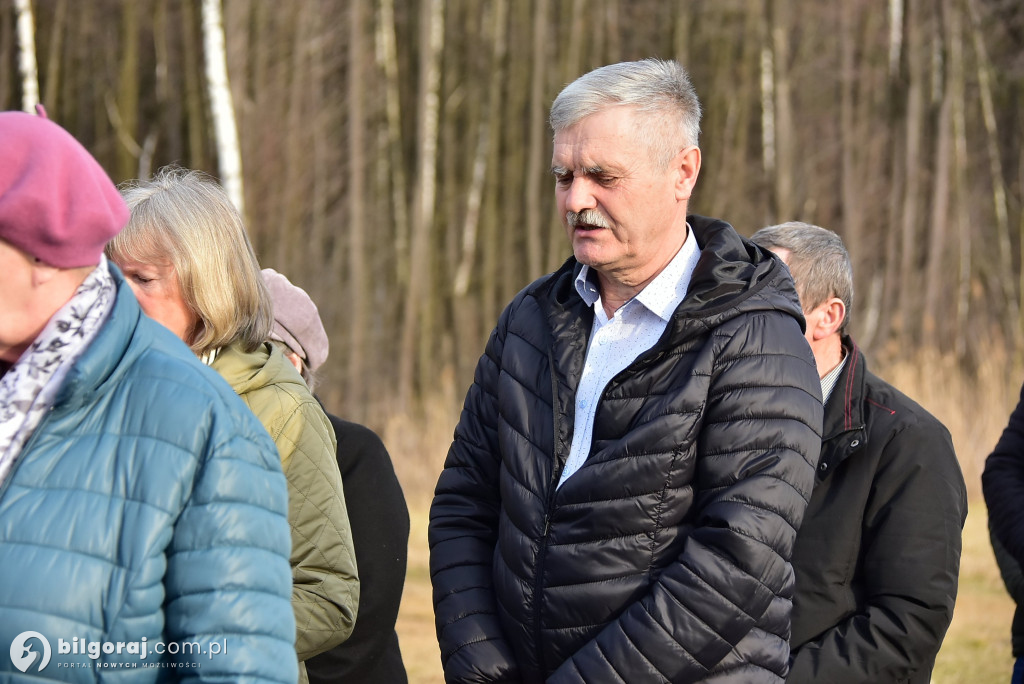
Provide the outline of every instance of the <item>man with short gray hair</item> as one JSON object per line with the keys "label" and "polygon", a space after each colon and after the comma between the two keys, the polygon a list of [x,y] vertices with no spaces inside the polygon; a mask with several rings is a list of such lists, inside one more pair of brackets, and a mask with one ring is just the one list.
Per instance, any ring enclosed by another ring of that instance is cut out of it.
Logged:
{"label": "man with short gray hair", "polygon": [[783,264],[741,238],[729,224],[686,212],[702,160],[698,144],[700,105],[685,70],[675,62],[645,60],[605,66],[581,77],[558,95],[552,108],[554,195],[574,253],[561,268],[525,287],[504,310],[480,360],[431,506],[429,536],[436,625],[446,682],[781,683],[786,673],[793,573],[788,559],[813,483],[822,409],[812,355],[800,333],[803,322],[792,281]]}
{"label": "man with short gray hair", "polygon": [[853,301],[852,265],[842,241],[836,233],[807,223],[793,222],[761,229],[751,241],[774,252],[790,267],[807,321],[806,336],[814,353],[825,404],[824,430],[815,488],[794,548],[793,563],[796,574],[790,683],[828,682],[832,684],[928,684],[937,652],[952,618],[957,587],[962,530],[967,510],[965,485],[948,431],[922,407],[867,370],[864,355],[845,331]]}

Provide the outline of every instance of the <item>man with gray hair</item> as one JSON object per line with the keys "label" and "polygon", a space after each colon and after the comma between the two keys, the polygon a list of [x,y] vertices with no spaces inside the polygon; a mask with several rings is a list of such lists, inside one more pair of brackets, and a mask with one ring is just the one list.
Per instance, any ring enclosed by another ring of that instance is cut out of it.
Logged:
{"label": "man with gray hair", "polygon": [[824,429],[815,487],[793,553],[797,584],[794,602],[791,670],[787,682],[812,682],[880,684],[903,682],[926,684],[952,616],[957,589],[962,530],[967,510],[964,480],[947,429],[919,405],[867,370],[864,356],[846,330],[853,299],[852,267],[841,238],[833,232],[807,223],[793,222],[758,230],[751,241],[776,253],[791,269],[807,320],[806,336],[816,359],[825,406]]}
{"label": "man with gray hair", "polygon": [[811,491],[823,409],[812,356],[802,335],[803,320],[791,278],[782,263],[740,237],[729,224],[686,212],[702,161],[698,144],[700,105],[685,70],[673,61],[645,60],[609,65],[584,75],[562,91],[551,110],[556,201],[574,253],[561,268],[525,287],[504,310],[480,360],[431,507],[429,533],[436,627],[447,682],[719,682],[782,682],[787,670],[793,571],[788,559]]}

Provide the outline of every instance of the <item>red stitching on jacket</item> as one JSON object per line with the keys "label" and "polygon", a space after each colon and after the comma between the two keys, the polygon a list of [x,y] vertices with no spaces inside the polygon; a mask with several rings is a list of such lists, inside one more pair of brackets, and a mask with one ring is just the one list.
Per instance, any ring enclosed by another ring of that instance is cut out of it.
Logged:
{"label": "red stitching on jacket", "polygon": [[856,342],[854,342],[850,356],[851,367],[849,372],[845,395],[845,407],[844,428],[848,430],[852,428],[852,413],[851,408],[854,379],[858,354],[858,348]]}
{"label": "red stitching on jacket", "polygon": [[872,404],[886,411],[891,415],[895,415],[896,411],[873,400],[869,398],[867,401]]}

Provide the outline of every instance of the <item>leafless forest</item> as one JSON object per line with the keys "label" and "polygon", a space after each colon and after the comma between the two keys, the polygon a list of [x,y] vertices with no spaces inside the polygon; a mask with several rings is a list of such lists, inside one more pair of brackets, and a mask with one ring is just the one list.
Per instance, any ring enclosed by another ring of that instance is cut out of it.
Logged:
{"label": "leafless forest", "polygon": [[[444,385],[463,393],[498,311],[521,287],[562,262],[570,252],[554,211],[546,111],[559,88],[583,72],[609,62],[652,56],[677,59],[688,66],[706,110],[701,143],[705,159],[692,211],[727,219],[746,235],[764,225],[797,218],[840,231],[855,260],[858,293],[853,332],[873,358],[896,364],[929,349],[970,374],[994,349],[1015,365],[1021,355],[1024,231],[1024,5],[1018,0],[676,0],[0,0],[0,107],[18,110],[31,96],[32,77],[50,116],[80,138],[119,183],[173,162],[224,177],[226,162],[208,64],[220,30],[233,110],[245,214],[260,259],[307,289],[318,303],[333,343],[321,394],[336,411],[372,424],[396,410],[414,413]],[[208,22],[209,7],[222,11],[222,25]]]}

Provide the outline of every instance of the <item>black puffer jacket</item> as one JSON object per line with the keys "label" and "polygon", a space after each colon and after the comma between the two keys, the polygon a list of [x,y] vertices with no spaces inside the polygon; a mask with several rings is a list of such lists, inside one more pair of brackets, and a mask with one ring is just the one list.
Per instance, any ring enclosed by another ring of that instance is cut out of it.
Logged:
{"label": "black puffer jacket", "polygon": [[503,313],[481,359],[432,504],[429,531],[436,623],[447,682],[466,682],[781,682],[787,667],[793,573],[788,558],[812,488],[822,415],[819,382],[810,350],[801,334],[802,318],[788,270],[722,222],[691,215],[689,221],[702,252],[688,292],[659,342],[608,383],[597,411],[591,455],[581,469],[556,489],[572,440],[574,396],[580,378],[593,314],[574,290],[575,260],[524,289]]}

